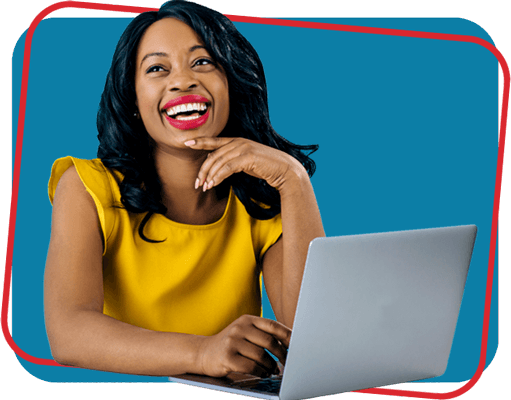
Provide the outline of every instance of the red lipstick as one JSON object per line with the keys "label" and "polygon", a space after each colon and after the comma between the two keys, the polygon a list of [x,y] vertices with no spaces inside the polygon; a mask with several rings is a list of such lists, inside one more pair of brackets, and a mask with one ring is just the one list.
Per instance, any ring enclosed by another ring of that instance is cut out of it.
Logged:
{"label": "red lipstick", "polygon": [[183,104],[192,103],[209,103],[209,100],[202,96],[198,95],[185,95],[171,100],[165,104],[164,109],[164,113],[165,117],[171,126],[181,130],[188,130],[195,129],[203,125],[207,120],[209,116],[209,106],[205,114],[195,119],[187,120],[181,120],[173,118],[167,115],[166,110],[172,107]]}
{"label": "red lipstick", "polygon": [[209,103],[209,100],[202,96],[198,95],[186,95],[184,96],[178,97],[169,101],[163,108],[166,109],[179,105],[189,103]]}

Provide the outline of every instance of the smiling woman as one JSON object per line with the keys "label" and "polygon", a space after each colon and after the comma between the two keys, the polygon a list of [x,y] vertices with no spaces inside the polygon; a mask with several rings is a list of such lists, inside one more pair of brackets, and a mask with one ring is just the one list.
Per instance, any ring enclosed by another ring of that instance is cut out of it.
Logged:
{"label": "smiling woman", "polygon": [[[269,121],[265,77],[258,54],[227,18],[208,8],[184,1],[170,1],[157,12],[143,13],[131,22],[118,42],[98,111],[98,158],[90,161],[68,157],[55,161],[49,183],[50,198],[53,204],[52,229],[45,274],[45,320],[53,356],[59,363],[94,369],[135,374],[172,375],[188,372],[216,376],[237,372],[266,376],[279,370],[268,350],[284,363],[308,247],[313,238],[325,235],[309,177],[314,171],[314,163],[304,152],[318,147],[294,145],[275,133]],[[277,322],[261,318],[261,273]]]}
{"label": "smiling woman", "polygon": [[[143,36],[138,47],[135,77],[135,85],[137,97],[137,105],[146,130],[156,144],[156,148],[162,151],[170,151],[174,147],[183,148],[185,140],[197,137],[216,137],[225,129],[229,116],[229,95],[227,78],[223,69],[215,63],[197,35],[188,25],[174,18],[166,18],[156,22],[149,27]],[[203,116],[198,112],[199,104],[203,107]],[[182,93],[191,93],[183,96]]]}

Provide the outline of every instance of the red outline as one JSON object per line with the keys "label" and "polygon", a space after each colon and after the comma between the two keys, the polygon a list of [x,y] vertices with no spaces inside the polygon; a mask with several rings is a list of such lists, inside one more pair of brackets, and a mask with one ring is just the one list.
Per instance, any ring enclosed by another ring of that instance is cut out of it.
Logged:
{"label": "red outline", "polygon": [[127,6],[120,6],[104,4],[84,3],[65,1],[50,6],[40,12],[32,22],[27,32],[25,44],[23,63],[21,91],[15,157],[13,176],[13,183],[6,258],[6,268],[4,280],[4,287],[1,318],[2,330],[7,342],[15,353],[24,359],[32,363],[40,365],[61,366],[53,360],[43,359],[34,357],[26,353],[21,349],[17,345],[12,338],[8,326],[7,318],[12,270],[12,262],[16,220],[22,148],[26,107],[27,90],[32,39],[35,29],[44,17],[57,10],[67,7],[139,13],[154,10],[147,8]]}
{"label": "red outline", "polygon": [[[480,359],[478,367],[473,377],[462,387],[451,392],[443,393],[435,393],[377,388],[357,391],[365,393],[435,399],[449,399],[459,396],[472,388],[482,375],[485,367],[490,314],[492,289],[501,188],[504,150],[510,83],[510,74],[508,66],[503,56],[492,44],[478,37],[461,35],[378,28],[362,27],[327,23],[298,21],[253,17],[226,15],[231,21],[250,23],[340,31],[430,39],[469,42],[478,44],[489,50],[498,60],[503,72],[504,84],[496,177],[492,221],[492,225],[483,324],[483,328]],[[12,263],[19,183],[27,92],[31,44],[34,31],[41,20],[54,11],[64,8],[76,8],[138,13],[158,10],[150,8],[70,1],[63,1],[48,7],[38,14],[29,27],[25,42],[19,115],[13,178],[13,187],[11,205],[4,285],[1,316],[2,331],[7,342],[15,353],[29,362],[40,365],[62,366],[52,360],[37,358],[26,353],[18,347],[12,338],[8,328],[8,307],[12,269]]]}

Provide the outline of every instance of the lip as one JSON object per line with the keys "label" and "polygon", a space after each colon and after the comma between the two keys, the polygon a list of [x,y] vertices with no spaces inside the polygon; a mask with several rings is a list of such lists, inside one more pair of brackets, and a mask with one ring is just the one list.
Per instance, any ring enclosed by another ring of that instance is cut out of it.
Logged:
{"label": "lip", "polygon": [[164,109],[164,115],[167,120],[172,127],[182,130],[188,130],[195,129],[201,126],[206,122],[210,114],[210,110],[208,106],[208,108],[205,114],[196,119],[192,120],[178,120],[170,117],[166,114],[165,110],[178,105],[189,103],[211,103],[208,99],[202,96],[198,95],[185,95],[171,100],[165,104]]}

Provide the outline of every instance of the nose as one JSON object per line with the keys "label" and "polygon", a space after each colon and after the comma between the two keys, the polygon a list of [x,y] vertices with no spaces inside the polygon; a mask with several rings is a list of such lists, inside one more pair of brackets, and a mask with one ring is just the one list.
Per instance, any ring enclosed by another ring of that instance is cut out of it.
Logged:
{"label": "nose", "polygon": [[170,74],[170,78],[168,86],[170,92],[187,91],[196,88],[198,85],[198,81],[193,72],[189,70],[183,69],[175,70]]}

